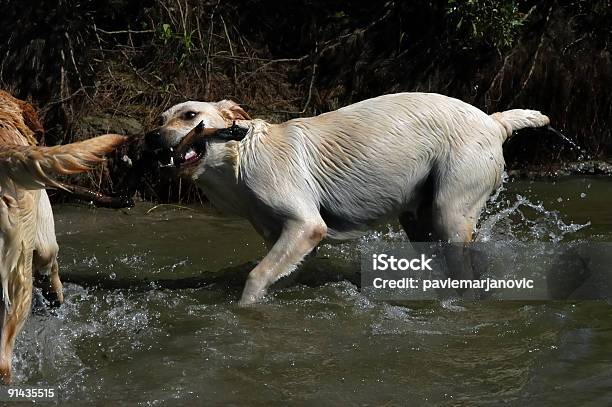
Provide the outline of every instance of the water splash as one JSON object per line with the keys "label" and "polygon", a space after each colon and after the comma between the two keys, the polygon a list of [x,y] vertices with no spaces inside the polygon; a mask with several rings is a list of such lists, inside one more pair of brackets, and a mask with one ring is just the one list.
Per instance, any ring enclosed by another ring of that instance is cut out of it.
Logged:
{"label": "water splash", "polygon": [[559,137],[565,142],[570,145],[572,150],[579,152],[578,161],[581,161],[585,159],[591,159],[589,158],[591,157],[587,155],[585,158],[586,150],[581,147],[575,142],[569,138],[559,131],[550,126],[548,126],[548,130],[552,132]]}
{"label": "water splash", "polygon": [[[518,194],[513,197],[509,197],[507,188],[508,176],[505,171],[502,175],[502,183],[489,199],[487,205],[480,218],[480,222],[475,235],[475,242],[502,242],[509,243],[537,241],[557,242],[574,239],[575,233],[591,225],[590,221],[584,224],[575,223],[564,220],[562,214],[558,211],[546,209],[542,202],[535,203],[525,196]],[[407,237],[399,225],[392,224],[386,226],[386,230],[370,231],[355,242],[346,242],[338,244],[326,244],[322,246],[322,250],[327,255],[335,256],[343,260],[353,261],[358,260],[361,252],[373,244],[382,242],[397,243],[409,241]]]}
{"label": "water splash", "polygon": [[505,188],[503,185],[491,199],[481,218],[481,222],[476,234],[476,241],[482,242],[493,241],[546,241],[559,242],[586,227],[590,226],[590,222],[580,224],[564,221],[559,211],[547,210],[542,202],[536,203],[531,202],[527,197],[517,194],[513,200],[505,198]]}

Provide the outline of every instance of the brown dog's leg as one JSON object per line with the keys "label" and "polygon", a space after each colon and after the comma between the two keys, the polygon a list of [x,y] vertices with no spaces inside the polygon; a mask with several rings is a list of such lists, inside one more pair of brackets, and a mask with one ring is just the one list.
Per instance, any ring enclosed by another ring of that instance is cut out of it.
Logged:
{"label": "brown dog's leg", "polygon": [[292,272],[308,253],[326,236],[327,228],[323,220],[311,221],[302,221],[293,220],[287,221],[279,238],[270,251],[258,265],[250,272],[240,302],[241,306],[254,303],[264,296],[268,287],[282,277]]}
{"label": "brown dog's leg", "polygon": [[9,285],[8,289],[11,302],[10,308],[6,310],[4,301],[0,305],[2,317],[0,340],[0,376],[5,384],[10,383],[13,348],[16,337],[21,330],[30,312],[32,296],[32,280],[30,268],[26,264],[25,258],[21,260],[17,270],[12,271],[14,275],[9,279]]}
{"label": "brown dog's leg", "polygon": [[21,330],[29,314],[32,296],[32,275],[31,264],[32,260],[31,251],[26,250],[23,237],[22,224],[18,222],[19,208],[14,198],[5,195],[0,197],[0,274],[2,278],[2,285],[3,297],[0,303],[0,378],[5,384],[9,384],[11,379],[11,364],[14,342],[17,335]]}
{"label": "brown dog's leg", "polygon": [[[42,294],[52,307],[59,307],[64,302],[63,287],[59,275],[59,268],[56,255],[47,263],[48,260],[44,260],[35,253],[34,254],[35,259],[34,264],[35,270],[34,274],[35,278],[34,285],[42,290]],[[41,267],[40,264],[44,264]]]}
{"label": "brown dog's leg", "polygon": [[62,285],[59,276],[59,269],[57,259],[59,248],[56,240],[54,220],[51,206],[46,191],[41,191],[39,196],[37,213],[36,234],[34,245],[33,267],[34,277],[34,284],[41,289],[44,297],[49,301],[52,306],[57,307],[63,303],[63,298]]}
{"label": "brown dog's leg", "polygon": [[2,331],[0,335],[0,376],[5,384],[9,384],[11,380],[11,371],[13,348],[16,337],[21,330],[30,312],[32,296],[32,280],[31,275],[27,276],[28,271],[24,264],[22,268],[24,270],[22,275],[17,276],[9,282],[9,292],[12,293],[10,310],[6,311],[4,302],[0,305],[2,316]]}
{"label": "brown dog's leg", "polygon": [[59,277],[59,267],[58,262],[56,257],[53,262],[51,274],[51,293],[53,293],[54,298],[50,298],[50,295],[47,299],[50,301],[54,300],[58,307],[60,305],[64,302],[63,290],[63,286]]}

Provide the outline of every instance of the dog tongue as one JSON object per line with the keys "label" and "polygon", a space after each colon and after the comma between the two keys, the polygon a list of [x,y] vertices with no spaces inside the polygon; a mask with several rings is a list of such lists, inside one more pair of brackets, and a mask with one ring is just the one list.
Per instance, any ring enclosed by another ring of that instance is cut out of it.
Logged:
{"label": "dog tongue", "polygon": [[195,151],[193,150],[189,150],[185,155],[185,160],[188,161],[192,159],[197,155]]}

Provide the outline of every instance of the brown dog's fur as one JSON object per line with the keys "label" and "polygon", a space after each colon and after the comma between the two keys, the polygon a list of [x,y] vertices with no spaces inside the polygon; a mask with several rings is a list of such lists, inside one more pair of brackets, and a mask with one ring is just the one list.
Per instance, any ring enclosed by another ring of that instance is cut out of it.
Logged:
{"label": "brown dog's fur", "polygon": [[62,287],[58,272],[57,253],[52,212],[44,187],[63,188],[62,184],[50,177],[47,173],[72,174],[89,170],[93,165],[103,161],[103,155],[113,150],[127,139],[122,135],[105,135],[81,142],[56,147],[38,147],[36,139],[43,135],[44,131],[34,108],[28,103],[15,98],[6,92],[0,90],[0,274],[2,286],[3,300],[0,304],[0,376],[6,384],[10,382],[12,350],[16,336],[21,330],[30,311],[33,283],[33,278],[37,276],[44,294],[59,305],[63,300]]}

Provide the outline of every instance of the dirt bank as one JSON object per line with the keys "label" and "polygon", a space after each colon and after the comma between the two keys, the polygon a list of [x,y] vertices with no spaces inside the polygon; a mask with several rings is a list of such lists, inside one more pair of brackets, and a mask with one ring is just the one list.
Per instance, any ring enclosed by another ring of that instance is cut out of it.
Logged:
{"label": "dirt bank", "polygon": [[[276,0],[250,0],[240,3],[186,0],[89,2],[74,0],[54,0],[39,4],[6,0],[0,20],[0,31],[7,40],[0,45],[3,60],[0,72],[0,84],[22,98],[31,100],[41,108],[47,130],[45,142],[52,145],[108,131],[138,134],[153,126],[160,112],[171,104],[189,99],[214,100],[232,97],[254,116],[276,121],[321,113],[379,94],[402,91],[433,91],[457,97],[490,112],[519,107],[538,108],[550,116],[552,124],[580,146],[580,150],[570,148],[557,136],[528,131],[510,141],[505,150],[510,170],[538,166],[544,169],[579,159],[604,160],[610,157],[612,142],[612,60],[610,50],[612,10],[609,0],[564,2],[546,1],[484,1],[348,2],[315,0],[298,4]],[[143,197],[159,201],[204,199],[193,187],[162,179],[154,173],[140,190]],[[121,152],[102,173],[78,181],[83,184],[112,191],[127,171]],[[135,149],[126,153],[136,159]]]}

